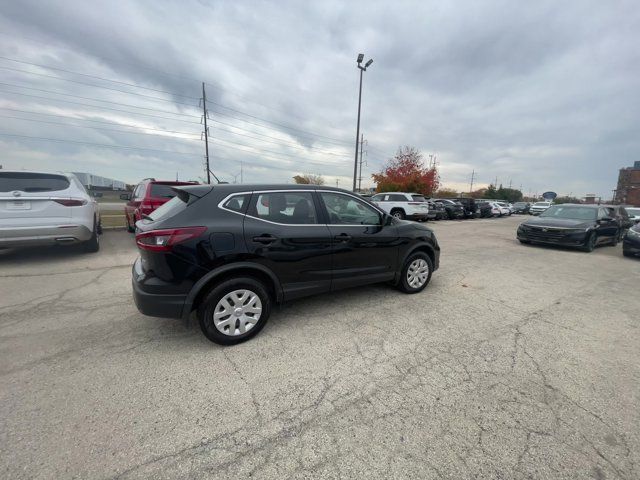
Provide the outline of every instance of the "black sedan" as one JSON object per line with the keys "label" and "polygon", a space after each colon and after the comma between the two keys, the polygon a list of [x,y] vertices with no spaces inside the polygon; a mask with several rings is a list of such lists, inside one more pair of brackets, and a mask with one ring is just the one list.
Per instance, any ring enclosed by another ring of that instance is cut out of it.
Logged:
{"label": "black sedan", "polygon": [[623,241],[623,252],[624,256],[630,257],[635,256],[640,256],[640,222],[627,231]]}
{"label": "black sedan", "polygon": [[590,252],[598,245],[606,243],[614,246],[618,243],[621,227],[618,221],[610,216],[610,212],[607,208],[596,205],[564,204],[551,206],[538,217],[523,222],[517,229],[517,238],[522,243],[540,243],[578,247],[585,251]]}

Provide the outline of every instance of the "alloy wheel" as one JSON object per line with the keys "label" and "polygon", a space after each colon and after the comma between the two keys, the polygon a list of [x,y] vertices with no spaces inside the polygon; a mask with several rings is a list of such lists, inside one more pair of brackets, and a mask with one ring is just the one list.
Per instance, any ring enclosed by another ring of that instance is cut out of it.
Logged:
{"label": "alloy wheel", "polygon": [[427,262],[423,258],[419,258],[411,262],[407,271],[407,282],[411,288],[419,288],[425,284],[428,278],[429,274],[429,267]]}
{"label": "alloy wheel", "polygon": [[213,322],[217,330],[228,336],[235,336],[243,334],[252,329],[258,322],[262,313],[262,303],[258,295],[252,291],[247,289],[239,289],[226,294],[218,301],[213,313]]}

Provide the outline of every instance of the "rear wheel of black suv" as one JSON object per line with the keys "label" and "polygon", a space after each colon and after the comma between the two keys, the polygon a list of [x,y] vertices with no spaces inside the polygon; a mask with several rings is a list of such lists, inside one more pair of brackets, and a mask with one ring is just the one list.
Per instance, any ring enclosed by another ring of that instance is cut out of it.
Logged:
{"label": "rear wheel of black suv", "polygon": [[402,269],[400,281],[397,287],[402,291],[411,294],[420,292],[428,285],[433,271],[433,264],[429,256],[423,252],[416,252],[408,257]]}
{"label": "rear wheel of black suv", "polygon": [[225,281],[215,286],[206,296],[198,308],[198,319],[203,333],[212,342],[223,345],[231,345],[243,342],[256,335],[264,326],[269,318],[271,307],[271,298],[264,284],[258,280],[250,277],[237,277]]}

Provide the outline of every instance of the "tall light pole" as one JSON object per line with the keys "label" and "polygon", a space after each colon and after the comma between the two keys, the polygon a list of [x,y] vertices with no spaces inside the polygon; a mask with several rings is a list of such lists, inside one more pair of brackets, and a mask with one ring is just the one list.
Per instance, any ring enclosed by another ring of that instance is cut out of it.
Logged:
{"label": "tall light pole", "polygon": [[373,59],[369,59],[364,66],[361,65],[364,58],[364,54],[360,53],[357,58],[357,66],[360,71],[359,92],[358,106],[357,125],[355,148],[354,166],[353,185],[353,191],[356,192],[356,182],[358,170],[358,150],[360,123],[361,106],[362,84],[363,72],[373,63]]}

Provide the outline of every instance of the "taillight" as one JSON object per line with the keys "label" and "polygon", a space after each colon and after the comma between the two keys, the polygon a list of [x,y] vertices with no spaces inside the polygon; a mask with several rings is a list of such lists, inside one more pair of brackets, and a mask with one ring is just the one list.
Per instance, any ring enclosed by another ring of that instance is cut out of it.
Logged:
{"label": "taillight", "polygon": [[172,247],[178,244],[201,236],[208,228],[201,225],[197,227],[190,227],[149,231],[136,234],[136,240],[137,246],[141,249],[158,252],[164,252],[171,251]]}
{"label": "taillight", "polygon": [[87,205],[87,201],[83,199],[54,199],[53,201],[64,206],[65,206],[69,207]]}

